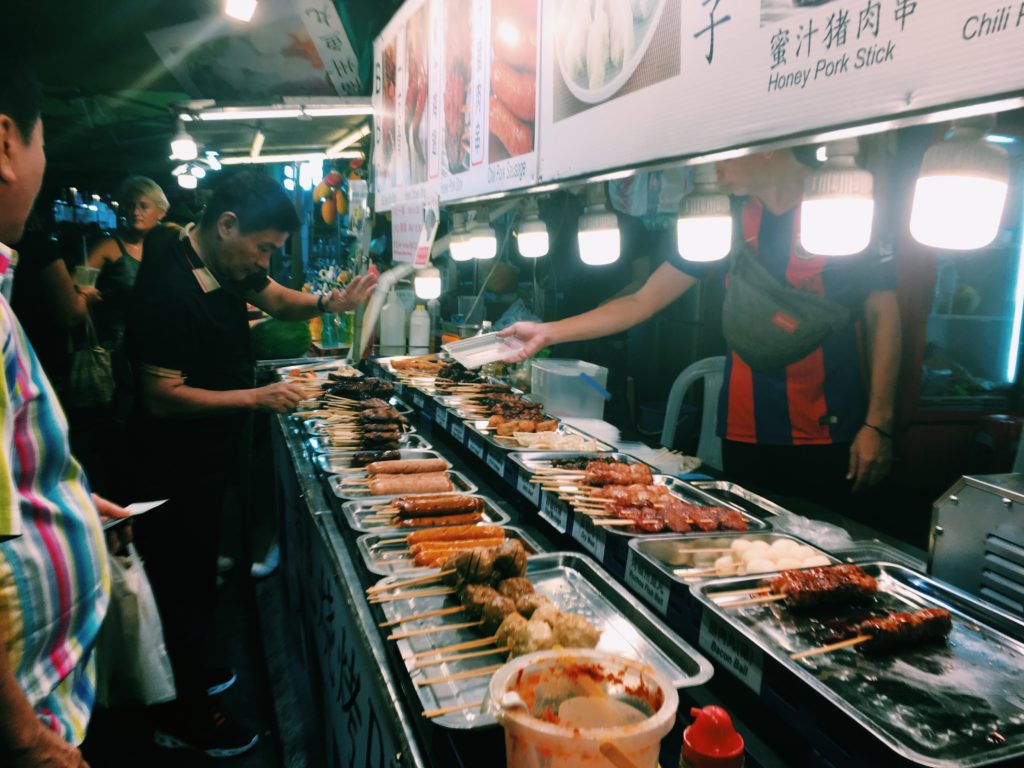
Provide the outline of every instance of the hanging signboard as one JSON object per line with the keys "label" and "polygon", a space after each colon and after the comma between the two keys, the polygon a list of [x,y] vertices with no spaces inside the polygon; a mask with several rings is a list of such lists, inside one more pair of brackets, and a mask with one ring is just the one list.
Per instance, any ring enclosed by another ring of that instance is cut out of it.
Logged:
{"label": "hanging signboard", "polygon": [[872,120],[1018,90],[1024,87],[1024,6],[1019,0],[1001,5],[981,0],[700,0],[606,0],[596,3],[547,0],[544,4],[540,144],[541,180],[559,179],[681,155],[697,154],[793,134]]}
{"label": "hanging signboard", "polygon": [[356,96],[364,93],[359,76],[357,57],[342,23],[337,10],[332,3],[321,0],[298,0],[304,24],[312,39],[316,52],[320,58],[329,80],[339,94],[345,96]]}

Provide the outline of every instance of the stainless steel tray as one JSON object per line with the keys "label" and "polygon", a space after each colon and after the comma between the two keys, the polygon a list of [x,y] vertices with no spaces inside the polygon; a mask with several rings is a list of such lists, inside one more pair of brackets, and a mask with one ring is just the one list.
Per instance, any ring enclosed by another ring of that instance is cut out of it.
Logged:
{"label": "stainless steel tray", "polygon": [[906,568],[888,563],[874,563],[861,566],[879,581],[876,609],[897,610],[943,607],[953,612],[953,632],[946,643],[874,658],[850,648],[794,662],[789,654],[823,645],[826,620],[853,616],[851,608],[811,615],[789,611],[777,603],[728,609],[727,604],[743,596],[724,597],[722,606],[713,601],[714,593],[758,587],[762,579],[748,577],[717,580],[691,586],[692,595],[736,632],[752,642],[902,756],[921,765],[966,768],[1010,760],[1024,755],[1024,664],[1024,623],[962,592]]}
{"label": "stainless steel tray", "polygon": [[[317,454],[315,461],[316,465],[327,474],[336,474],[353,469],[352,460],[357,452],[353,451],[338,452]],[[437,452],[432,450],[411,450],[399,449],[400,460],[439,459],[444,461],[450,470],[452,464]]]}
{"label": "stainless steel tray", "polygon": [[[393,554],[397,551],[408,549],[404,535],[371,533],[360,536],[357,541],[357,546],[366,567],[370,572],[382,575],[388,575],[400,573],[409,577],[425,573],[428,569],[414,566],[407,555]],[[520,540],[530,554],[537,554],[543,551],[542,547],[522,529],[510,526],[504,526],[507,538]]]}
{"label": "stainless steel tray", "polygon": [[[387,403],[402,415],[406,416],[412,413],[413,409],[395,394],[388,399]],[[299,412],[306,412],[316,410],[315,408],[304,408]],[[305,423],[311,421],[320,421],[317,419],[308,419],[301,419]]]}
{"label": "stainless steel tray", "polygon": [[[460,472],[453,470],[448,470],[454,489],[447,491],[419,493],[411,492],[382,495],[372,495],[366,486],[348,484],[344,483],[347,478],[341,475],[333,474],[328,476],[328,482],[335,496],[346,501],[376,499],[381,500],[393,498],[400,496],[420,495],[455,494],[469,494],[477,492],[477,486]],[[411,478],[416,475],[407,475]]]}
{"label": "stainless steel tray", "polygon": [[759,512],[769,515],[780,515],[791,514],[788,510],[763,497],[748,490],[734,483],[726,481],[698,481],[691,484],[722,502],[749,512]]}
{"label": "stainless steel tray", "polygon": [[[399,450],[428,450],[433,446],[418,433],[405,433],[399,440]],[[319,453],[351,453],[355,449],[349,448],[338,448],[332,445],[329,439],[323,436],[314,436],[309,438],[309,444],[313,451]],[[378,450],[372,448],[360,450]]]}
{"label": "stainless steel tray", "polygon": [[927,570],[927,566],[924,561],[883,542],[876,539],[854,541],[851,546],[832,550],[832,554],[843,562],[858,564],[877,561],[894,563],[924,574]]}
{"label": "stainless steel tray", "polygon": [[618,452],[578,451],[516,451],[509,454],[510,460],[523,469],[532,474],[538,469],[551,469],[553,460],[578,458],[620,462],[628,464],[642,464],[645,463],[627,454]]}
{"label": "stainless steel tray", "polygon": [[[323,419],[306,419],[304,425],[308,435],[315,436],[325,435],[327,424]],[[417,432],[416,427],[408,423],[403,425],[403,434],[409,434]]]}
{"label": "stainless steel tray", "polygon": [[[529,558],[527,575],[537,592],[550,598],[561,611],[582,614],[603,632],[598,648],[648,664],[663,674],[677,688],[701,685],[712,677],[712,665],[691,646],[670,630],[589,557],[572,553],[550,553]],[[480,634],[472,629],[462,629],[396,640],[424,711],[482,701],[491,675],[427,686],[415,685],[420,680],[450,675],[492,665],[504,659],[498,654],[414,669],[412,655],[450,644],[479,638]],[[457,604],[452,597],[436,596],[381,604],[385,618],[391,620]],[[493,716],[480,713],[478,708],[471,708],[432,719],[434,724],[453,729],[473,729],[494,725]],[[457,622],[458,614],[399,625],[405,630]],[[391,575],[379,583],[386,583],[400,578]]]}
{"label": "stainless steel tray", "polygon": [[635,537],[628,542],[630,549],[665,578],[685,585],[716,578],[714,574],[691,576],[686,571],[700,571],[713,566],[716,558],[729,553],[709,550],[729,549],[736,540],[763,541],[770,545],[775,541],[788,540],[810,548],[815,554],[825,557],[833,564],[840,561],[825,552],[807,543],[788,535],[759,531],[744,533],[740,532],[718,533],[696,537],[691,535],[674,533]]}
{"label": "stainless steel tray", "polygon": [[302,364],[288,365],[275,369],[280,376],[286,377],[294,371],[315,373],[318,378],[327,379],[327,374],[338,371],[340,367],[345,367],[346,374],[356,378],[363,377],[363,372],[352,366],[348,358],[337,358],[330,360],[321,359]]}
{"label": "stainless steel tray", "polygon": [[[654,484],[667,486],[674,495],[686,502],[699,506],[723,506],[735,509],[741,514],[747,523],[749,532],[765,531],[769,524],[732,504],[726,503],[672,476],[654,474]],[[578,526],[584,529],[592,529],[592,534],[599,537],[610,536],[621,538],[647,537],[665,535],[660,533],[631,532],[612,526],[594,526],[590,517],[580,512],[574,512],[573,530]],[[673,534],[691,540],[701,539],[711,536],[722,536],[722,531],[694,532]]]}
{"label": "stainless steel tray", "polygon": [[[365,518],[378,515],[380,511],[378,506],[382,501],[386,501],[387,497],[370,497],[362,500],[349,501],[342,504],[342,514],[347,524],[351,529],[363,533],[395,533],[406,534],[419,529],[405,528],[398,528],[388,524],[369,523]],[[502,510],[489,498],[480,496],[484,501],[483,519],[481,523],[503,525],[510,521],[509,515]]]}
{"label": "stainless steel tray", "polygon": [[[525,448],[506,438],[496,436],[493,429],[486,428],[487,420],[471,419],[466,421],[467,427],[491,445],[505,451],[519,451],[528,450],[532,452],[546,452],[548,449],[536,448]],[[562,435],[577,435],[593,442],[594,448],[582,450],[585,452],[595,451],[600,452],[613,450],[610,446],[592,437],[581,431],[562,422],[555,432]],[[560,449],[550,449],[554,451],[565,452]]]}

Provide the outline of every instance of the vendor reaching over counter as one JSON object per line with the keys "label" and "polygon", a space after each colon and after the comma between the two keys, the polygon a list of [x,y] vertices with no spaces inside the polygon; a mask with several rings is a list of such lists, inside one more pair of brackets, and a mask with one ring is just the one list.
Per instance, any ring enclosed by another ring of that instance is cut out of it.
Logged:
{"label": "vendor reaching over counter", "polygon": [[198,223],[183,230],[155,230],[149,237],[128,316],[127,347],[137,381],[136,408],[130,429],[135,463],[136,498],[170,498],[170,503],[146,516],[135,529],[138,546],[144,557],[162,617],[180,698],[161,708],[156,740],[163,747],[192,747],[215,757],[242,753],[255,744],[257,735],[217,713],[207,697],[234,682],[231,671],[202,667],[203,650],[215,605],[219,530],[225,494],[240,454],[245,414],[249,411],[287,412],[305,396],[302,389],[287,381],[256,388],[246,305],[248,301],[280,319],[305,320],[320,312],[340,312],[359,306],[373,288],[374,277],[357,277],[345,290],[318,297],[284,288],[267,277],[270,256],[300,224],[288,195],[269,176],[246,170],[226,179],[216,191]]}
{"label": "vendor reaching over counter", "polygon": [[[849,494],[876,484],[887,474],[891,465],[893,410],[901,342],[895,274],[892,262],[870,249],[856,256],[829,258],[810,255],[799,246],[799,210],[807,168],[787,149],[718,162],[718,184],[729,194],[750,197],[734,201],[734,219],[738,209],[744,243],[734,249],[723,318],[728,349],[718,414],[718,435],[723,438],[723,462],[728,479],[778,493],[807,497],[833,507]],[[707,265],[684,261],[673,252],[638,291],[582,314],[551,323],[517,323],[499,334],[517,337],[525,346],[512,360],[526,359],[545,346],[613,335],[644,321],[682,295],[706,273]],[[764,306],[759,313],[750,306],[761,302],[730,302],[729,291],[756,291],[757,279],[735,280],[738,258],[778,289],[815,296],[818,306],[812,320],[829,325],[823,339],[801,348],[787,339],[783,343],[759,344],[759,331],[791,320],[780,306],[778,313]]]}

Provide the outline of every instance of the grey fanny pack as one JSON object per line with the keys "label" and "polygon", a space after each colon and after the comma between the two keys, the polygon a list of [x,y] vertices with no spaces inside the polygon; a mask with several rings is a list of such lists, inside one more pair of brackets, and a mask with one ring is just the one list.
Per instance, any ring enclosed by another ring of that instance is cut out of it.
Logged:
{"label": "grey fanny pack", "polygon": [[805,357],[818,347],[832,334],[848,326],[854,318],[850,309],[832,300],[782,284],[744,246],[734,251],[723,307],[723,332],[727,343],[747,365],[756,370],[770,370],[782,368]]}

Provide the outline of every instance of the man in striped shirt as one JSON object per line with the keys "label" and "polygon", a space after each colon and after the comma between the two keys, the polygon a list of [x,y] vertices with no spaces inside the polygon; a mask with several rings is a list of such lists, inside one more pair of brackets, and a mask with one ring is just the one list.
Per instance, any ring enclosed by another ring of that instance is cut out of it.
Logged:
{"label": "man in striped shirt", "polygon": [[[84,738],[94,697],[94,674],[91,652],[109,600],[109,578],[100,517],[96,510],[124,517],[125,511],[91,495],[81,467],[69,453],[66,420],[52,388],[6,300],[0,296],[0,603],[0,764],[6,768],[85,766],[77,746]],[[12,251],[3,244],[17,242],[39,189],[45,165],[39,87],[20,59],[0,50],[0,276],[8,272]]]}

